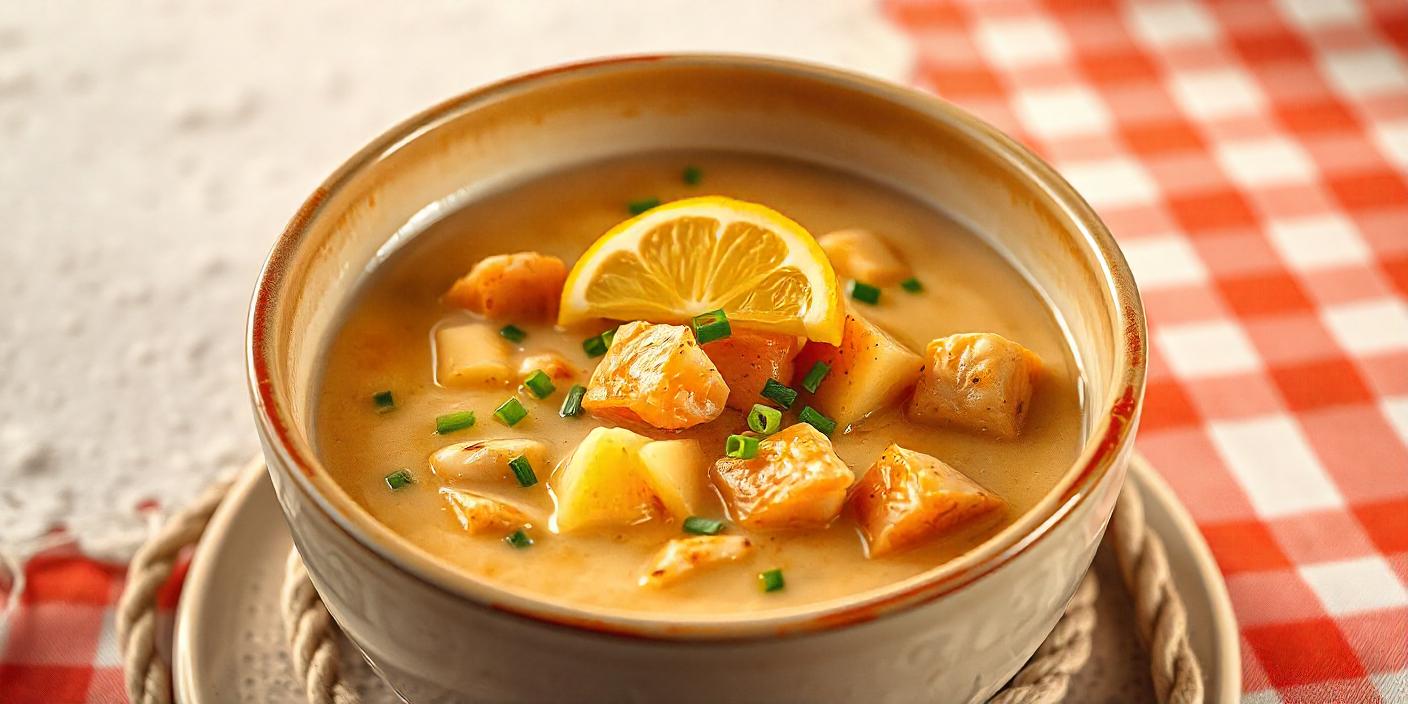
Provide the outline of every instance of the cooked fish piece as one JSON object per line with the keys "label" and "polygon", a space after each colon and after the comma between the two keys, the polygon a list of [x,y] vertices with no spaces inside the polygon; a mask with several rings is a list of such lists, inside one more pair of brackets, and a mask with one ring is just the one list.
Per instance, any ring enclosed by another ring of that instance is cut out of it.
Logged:
{"label": "cooked fish piece", "polygon": [[697,344],[690,328],[682,326],[633,322],[618,327],[611,345],[592,375],[583,400],[583,408],[600,417],[621,422],[642,422],[661,429],[683,429],[715,419],[723,412],[729,390],[714,364]]}
{"label": "cooked fish piece", "polygon": [[750,540],[742,536],[728,535],[674,538],[650,560],[640,581],[641,586],[662,587],[672,584],[701,568],[742,559],[752,552],[753,546]]}
{"label": "cooked fish piece", "polygon": [[507,438],[454,443],[443,447],[432,453],[429,461],[432,469],[438,477],[449,483],[466,482],[517,482],[508,463],[519,456],[525,457],[537,472],[547,472],[547,444],[536,440],[520,438]]}
{"label": "cooked fish piece", "polygon": [[448,505],[459,524],[466,532],[472,535],[493,531],[506,532],[535,523],[526,511],[502,501],[452,487],[443,487],[438,491]]}
{"label": "cooked fish piece", "polygon": [[446,303],[478,313],[492,320],[537,321],[554,321],[568,269],[560,259],[535,252],[520,252],[487,257],[475,264],[468,273],[455,282],[443,297]]}
{"label": "cooked fish piece", "polygon": [[748,529],[772,531],[821,528],[831,523],[839,513],[854,477],[850,469],[836,454],[829,439],[809,424],[799,422],[761,441],[756,456],[750,459],[725,457],[716,461],[711,472],[713,481],[723,498],[732,520]]}
{"label": "cooked fish piece", "polygon": [[787,384],[793,375],[793,361],[799,350],[797,336],[737,330],[730,337],[707,343],[702,348],[715,365],[729,390],[727,406],[742,411],[750,410],[754,404],[767,402],[759,395],[769,378]]}
{"label": "cooked fish piece", "polygon": [[996,516],[1005,509],[1005,501],[935,457],[891,444],[859,481],[851,495],[850,501],[857,523],[866,537],[869,557],[878,557],[908,548],[975,521]]}
{"label": "cooked fish piece", "polygon": [[537,370],[541,370],[555,381],[569,380],[577,376],[578,370],[560,354],[552,352],[527,355],[519,364],[519,379],[523,380],[530,376]]}
{"label": "cooked fish piece", "polygon": [[840,276],[879,286],[893,285],[911,276],[911,270],[882,237],[867,229],[848,229],[831,232],[816,239]]}
{"label": "cooked fish piece", "polygon": [[1001,439],[1014,439],[1020,434],[1029,408],[1033,389],[1042,367],[1040,358],[1020,344],[993,333],[968,333],[932,340],[926,348],[925,368],[908,407],[908,415],[914,421],[934,425],[948,425],[988,434]]}

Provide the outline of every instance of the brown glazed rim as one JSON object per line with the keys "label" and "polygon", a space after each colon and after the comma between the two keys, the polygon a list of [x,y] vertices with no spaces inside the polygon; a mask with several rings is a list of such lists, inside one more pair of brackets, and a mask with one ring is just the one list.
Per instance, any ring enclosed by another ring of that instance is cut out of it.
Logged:
{"label": "brown glazed rim", "polygon": [[[683,55],[621,57],[567,65],[511,78],[445,101],[390,129],[344,163],[305,201],[275,244],[257,282],[248,322],[248,374],[257,427],[269,451],[277,455],[270,472],[280,472],[341,530],[387,564],[452,597],[496,612],[553,626],[613,636],[653,640],[747,640],[834,629],[896,613],[965,588],[1013,560],[1051,532],[1090,496],[1131,447],[1144,392],[1146,329],[1140,297],[1121,251],[1094,212],[1064,179],[1031,152],[986,123],[939,98],[893,84],[831,68],[778,59],[731,55]],[[705,67],[779,74],[874,96],[959,130],[981,148],[1005,161],[1033,191],[1043,193],[1075,226],[1112,300],[1116,346],[1113,364],[1116,372],[1082,453],[1053,492],[999,534],[951,561],[894,585],[819,604],[745,615],[650,617],[631,612],[583,608],[512,592],[450,567],[387,529],[357,504],[333,481],[310,448],[293,429],[298,425],[275,390],[273,329],[289,266],[312,221],[324,212],[326,201],[361,170],[429,126],[512,93],[542,87],[572,76],[647,69],[680,67]]]}

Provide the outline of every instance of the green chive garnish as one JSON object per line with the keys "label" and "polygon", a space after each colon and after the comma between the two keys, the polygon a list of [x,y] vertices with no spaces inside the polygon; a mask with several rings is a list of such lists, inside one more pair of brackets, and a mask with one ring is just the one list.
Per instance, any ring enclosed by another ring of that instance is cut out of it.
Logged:
{"label": "green chive garnish", "polygon": [[524,456],[519,456],[509,461],[509,466],[521,487],[531,487],[537,483],[538,479],[528,459]]}
{"label": "green chive garnish", "polygon": [[802,386],[809,392],[816,393],[817,389],[822,381],[830,371],[830,365],[824,362],[816,361],[802,382]]}
{"label": "green chive garnish", "polygon": [[560,416],[564,418],[580,415],[582,408],[582,400],[586,391],[585,387],[578,385],[573,385],[569,390],[560,410]]}
{"label": "green chive garnish", "polygon": [[697,341],[700,345],[713,341],[726,338],[731,335],[731,326],[722,308],[696,316],[692,320],[692,326]]}
{"label": "green chive garnish", "polygon": [[877,287],[857,281],[853,281],[850,292],[853,299],[872,305],[878,304],[881,292]]}
{"label": "green chive garnish", "polygon": [[556,387],[551,381],[547,374],[543,370],[539,369],[533,372],[524,382],[524,386],[535,396],[540,399],[546,398],[554,392]]}
{"label": "green chive garnish", "polygon": [[780,426],[782,416],[781,412],[771,407],[761,404],[755,404],[749,412],[747,418],[747,423],[750,429],[756,432],[764,434],[776,433]]}
{"label": "green chive garnish", "polygon": [[752,436],[735,434],[728,437],[726,443],[726,456],[741,459],[752,459],[757,455],[759,447],[759,438]]}
{"label": "green chive garnish", "polygon": [[690,185],[698,185],[702,179],[702,170],[696,166],[691,165],[684,168],[682,174],[682,179],[685,184]]}
{"label": "green chive garnish", "polygon": [[509,398],[498,407],[494,413],[494,418],[500,422],[510,427],[514,426],[528,415],[527,411],[515,395]]}
{"label": "green chive garnish", "polygon": [[811,425],[823,434],[829,436],[833,433],[836,427],[836,422],[809,406],[805,406],[799,414],[799,420],[807,423]]}
{"label": "green chive garnish", "polygon": [[519,529],[504,538],[505,543],[516,549],[523,549],[532,546],[534,542],[523,529]]}
{"label": "green chive garnish", "polygon": [[386,413],[395,409],[395,403],[393,393],[390,389],[373,394],[372,399],[377,412],[380,413]]}
{"label": "green chive garnish", "polygon": [[900,285],[905,291],[912,293],[921,293],[924,289],[923,284],[916,278],[912,277],[901,282]]}
{"label": "green chive garnish", "polygon": [[758,574],[759,583],[762,591],[767,592],[779,591],[785,587],[785,581],[781,569],[772,569]]}
{"label": "green chive garnish", "polygon": [[409,470],[403,468],[395,471],[385,476],[384,479],[387,486],[393,491],[397,491],[413,483],[413,478]]}
{"label": "green chive garnish", "polygon": [[795,401],[797,396],[797,391],[773,379],[769,379],[760,393],[762,397],[775,402],[785,409],[790,408]]}
{"label": "green chive garnish", "polygon": [[630,201],[628,204],[628,210],[633,215],[638,215],[643,213],[660,205],[661,203],[660,198],[651,197]]}
{"label": "green chive garnish", "polygon": [[502,328],[499,333],[502,337],[514,343],[520,343],[527,337],[527,333],[521,329],[514,325],[510,324]]}
{"label": "green chive garnish", "polygon": [[585,353],[590,357],[594,358],[604,355],[608,349],[609,345],[604,335],[596,335],[586,339],[582,343],[582,347]]}
{"label": "green chive garnish", "polygon": [[614,336],[617,328],[613,328],[604,332],[599,336],[605,348],[609,349],[614,342]]}
{"label": "green chive garnish", "polygon": [[683,522],[682,527],[684,532],[699,535],[715,535],[721,532],[725,525],[723,521],[696,516],[689,516]]}
{"label": "green chive garnish", "polygon": [[443,415],[436,417],[436,430],[437,434],[444,435],[468,428],[474,425],[476,420],[474,411],[460,411]]}

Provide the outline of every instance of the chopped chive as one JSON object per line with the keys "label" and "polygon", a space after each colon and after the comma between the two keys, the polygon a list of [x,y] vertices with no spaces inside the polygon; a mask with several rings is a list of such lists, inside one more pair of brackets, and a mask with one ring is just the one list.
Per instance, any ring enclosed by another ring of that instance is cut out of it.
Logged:
{"label": "chopped chive", "polygon": [[639,215],[660,205],[661,203],[660,199],[655,197],[650,197],[631,201],[628,204],[628,210],[633,215]]}
{"label": "chopped chive", "polygon": [[923,284],[916,278],[912,277],[901,282],[900,285],[905,291],[912,293],[921,293],[924,289]]}
{"label": "chopped chive", "polygon": [[585,387],[578,385],[573,385],[569,390],[560,410],[560,416],[564,418],[580,415],[582,408],[582,400],[586,391]]}
{"label": "chopped chive", "polygon": [[851,297],[862,302],[873,305],[878,304],[881,292],[879,288],[859,281],[853,281],[851,288]]}
{"label": "chopped chive", "polygon": [[609,346],[608,342],[603,335],[595,335],[586,339],[582,343],[582,347],[584,351],[588,356],[593,358],[601,356],[605,354]]}
{"label": "chopped chive", "polygon": [[523,529],[519,529],[504,538],[504,542],[516,549],[523,549],[532,546],[534,542]]}
{"label": "chopped chive", "polygon": [[784,409],[789,409],[795,401],[797,396],[797,391],[773,379],[769,379],[760,393],[761,396],[778,404]]}
{"label": "chopped chive", "polygon": [[718,309],[696,316],[692,320],[692,326],[697,341],[700,345],[713,341],[726,338],[731,335],[731,327],[726,315],[722,309]]}
{"label": "chopped chive", "polygon": [[819,386],[822,381],[830,371],[830,365],[821,361],[816,361],[804,378],[801,385],[809,392],[816,393]]}
{"label": "chopped chive", "polygon": [[747,418],[747,423],[750,429],[756,432],[764,434],[772,434],[779,430],[782,416],[781,412],[771,407],[761,404],[755,404],[749,412]]}
{"label": "chopped chive", "polygon": [[715,535],[721,532],[725,525],[723,521],[696,516],[689,516],[683,522],[682,527],[684,532],[699,535]]}
{"label": "chopped chive", "polygon": [[537,369],[524,382],[524,386],[528,388],[533,395],[540,399],[546,398],[554,392],[556,388],[546,373],[542,369]]}
{"label": "chopped chive", "polygon": [[728,437],[726,443],[726,456],[739,459],[752,459],[757,455],[759,447],[759,438],[752,436],[735,434]]}
{"label": "chopped chive", "polygon": [[785,586],[785,581],[781,569],[772,569],[759,574],[758,578],[761,589],[765,592],[772,592],[782,590]]}
{"label": "chopped chive", "polygon": [[510,324],[503,327],[499,332],[502,337],[514,343],[520,343],[527,337],[527,333],[521,329],[514,325]]}
{"label": "chopped chive", "polygon": [[612,345],[614,341],[614,336],[616,332],[616,328],[611,329],[603,332],[600,337],[605,349],[609,349]]}
{"label": "chopped chive", "polygon": [[805,406],[799,414],[799,420],[808,423],[825,435],[830,436],[834,431],[836,427],[836,422],[809,406]]}
{"label": "chopped chive", "polygon": [[389,390],[385,390],[373,394],[372,399],[376,409],[377,413],[386,413],[395,409],[395,402],[393,392]]}
{"label": "chopped chive", "polygon": [[500,422],[510,427],[515,425],[528,415],[528,412],[515,395],[502,403],[494,412],[494,418]]}
{"label": "chopped chive", "polygon": [[684,168],[682,172],[682,179],[685,184],[690,185],[698,185],[702,179],[702,171],[698,166],[689,165]]}
{"label": "chopped chive", "polygon": [[413,483],[413,478],[409,470],[403,468],[395,471],[385,476],[384,480],[387,486],[393,491],[397,491]]}
{"label": "chopped chive", "polygon": [[459,411],[439,416],[436,419],[436,433],[442,435],[451,433],[468,428],[474,425],[476,420],[474,411]]}
{"label": "chopped chive", "polygon": [[521,455],[509,461],[509,466],[513,473],[517,481],[521,487],[531,487],[537,483],[538,479],[529,461],[526,457]]}

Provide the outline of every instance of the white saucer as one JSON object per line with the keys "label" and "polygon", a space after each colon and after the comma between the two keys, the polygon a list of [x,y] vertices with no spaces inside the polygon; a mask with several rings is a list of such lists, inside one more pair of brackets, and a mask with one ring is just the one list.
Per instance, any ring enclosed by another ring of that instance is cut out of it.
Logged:
{"label": "white saucer", "polygon": [[[178,607],[174,661],[177,700],[183,704],[221,704],[239,702],[266,704],[305,704],[286,654],[278,600],[290,538],[268,477],[261,466],[241,476],[213,518],[193,558]],[[1226,588],[1204,540],[1169,488],[1143,460],[1136,456],[1129,478],[1145,500],[1146,520],[1165,542],[1176,583],[1185,600],[1193,648],[1204,668],[1209,702],[1233,703],[1241,697],[1239,639]],[[1153,701],[1148,682],[1148,663],[1133,627],[1131,610],[1112,555],[1103,547],[1094,566],[1101,578],[1099,617],[1091,660],[1073,680],[1071,701]],[[398,701],[344,644],[343,672],[368,704]]]}

